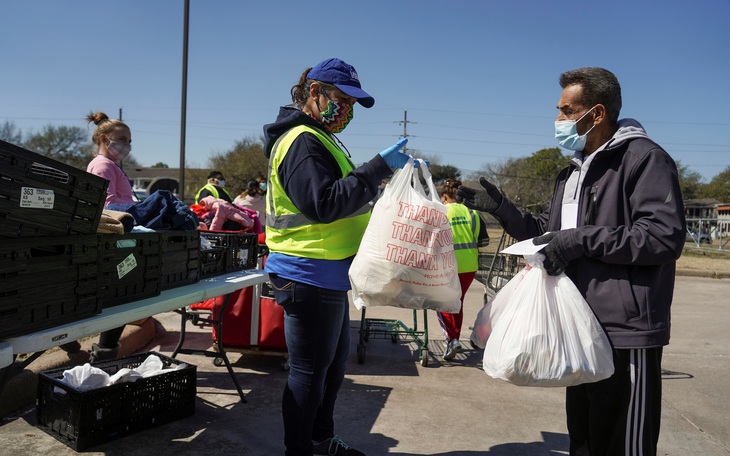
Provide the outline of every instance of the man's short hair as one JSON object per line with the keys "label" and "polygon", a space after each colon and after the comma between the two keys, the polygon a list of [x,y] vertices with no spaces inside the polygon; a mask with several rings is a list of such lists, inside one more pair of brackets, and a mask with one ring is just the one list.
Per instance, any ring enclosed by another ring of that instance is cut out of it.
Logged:
{"label": "man's short hair", "polygon": [[580,85],[583,89],[582,96],[580,101],[584,106],[589,108],[601,103],[606,109],[609,122],[613,125],[617,124],[618,119],[622,105],[621,92],[619,81],[613,73],[606,69],[595,67],[586,67],[579,69],[568,71],[560,75],[560,84],[563,89],[572,85]]}
{"label": "man's short hair", "polygon": [[221,177],[223,177],[223,175],[221,172],[217,171],[211,171],[208,176],[208,179],[216,179],[220,180]]}

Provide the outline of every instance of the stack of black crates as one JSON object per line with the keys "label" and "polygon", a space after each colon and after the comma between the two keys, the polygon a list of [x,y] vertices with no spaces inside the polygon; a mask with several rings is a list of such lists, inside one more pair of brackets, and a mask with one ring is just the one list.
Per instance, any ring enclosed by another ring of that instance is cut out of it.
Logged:
{"label": "stack of black crates", "polygon": [[104,179],[63,163],[0,140],[0,340],[72,322],[98,314],[105,308],[159,295],[161,291],[198,282],[202,278],[256,267],[257,254],[257,235],[231,232],[204,232],[206,249],[201,251],[201,232],[197,230],[115,234],[97,234],[106,196],[108,182]]}
{"label": "stack of black crates", "polygon": [[[106,198],[107,180],[52,159],[0,140],[0,340],[74,322],[101,313],[102,309],[155,296],[168,289],[197,283],[200,279],[235,271],[255,268],[257,260],[257,235],[237,232],[203,232],[205,249],[201,249],[201,232],[197,230],[115,234],[97,234]],[[121,384],[84,392],[77,391],[60,382],[64,368],[41,372],[38,385],[37,425],[72,448],[79,450],[194,413],[196,367],[157,354],[168,368],[178,366],[177,370],[131,383]],[[110,375],[122,368],[138,366],[149,354],[139,354],[96,364]]]}
{"label": "stack of black crates", "polygon": [[0,339],[48,328],[88,317],[101,312],[99,268],[99,246],[96,234],[106,195],[107,180],[0,140]]}

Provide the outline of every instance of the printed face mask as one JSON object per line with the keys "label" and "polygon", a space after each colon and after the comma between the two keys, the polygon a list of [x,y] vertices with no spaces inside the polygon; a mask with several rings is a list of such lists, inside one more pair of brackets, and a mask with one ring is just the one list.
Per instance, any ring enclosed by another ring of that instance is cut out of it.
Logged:
{"label": "printed face mask", "polygon": [[595,127],[595,123],[584,135],[579,135],[577,131],[577,123],[596,107],[594,106],[578,119],[576,120],[571,120],[555,121],[555,137],[561,147],[569,150],[578,151],[582,151],[585,147],[588,133]]}
{"label": "printed face mask", "polygon": [[115,160],[120,162],[127,158],[127,157],[131,151],[131,144],[127,144],[110,141],[110,143],[106,146],[112,156]]}
{"label": "printed face mask", "polygon": [[326,111],[321,111],[322,122],[331,133],[339,133],[345,129],[354,116],[353,106],[346,103],[342,103],[338,101],[328,100]]}

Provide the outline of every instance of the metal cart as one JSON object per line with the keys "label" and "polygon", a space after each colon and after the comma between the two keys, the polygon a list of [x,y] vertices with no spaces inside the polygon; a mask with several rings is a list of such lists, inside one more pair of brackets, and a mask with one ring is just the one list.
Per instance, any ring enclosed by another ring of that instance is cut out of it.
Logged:
{"label": "metal cart", "polygon": [[522,269],[526,266],[524,256],[499,253],[517,241],[503,230],[494,252],[479,252],[479,267],[474,278],[485,285],[484,302],[485,304],[511,279]]}
{"label": "metal cart", "polygon": [[370,338],[377,339],[390,339],[392,343],[396,343],[402,338],[411,338],[417,345],[417,350],[421,365],[425,367],[428,365],[428,335],[427,310],[422,310],[423,314],[423,330],[419,330],[417,318],[418,310],[412,310],[413,314],[413,328],[409,327],[400,320],[394,319],[370,318],[366,318],[366,309],[364,306],[361,311],[361,317],[359,335],[359,340],[357,348],[357,359],[359,364],[363,364],[365,360],[366,350],[366,343]]}

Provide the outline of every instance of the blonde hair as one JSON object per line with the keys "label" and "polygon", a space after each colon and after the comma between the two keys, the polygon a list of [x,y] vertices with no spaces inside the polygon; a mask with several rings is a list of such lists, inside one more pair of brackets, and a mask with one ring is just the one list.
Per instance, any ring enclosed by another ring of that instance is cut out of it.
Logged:
{"label": "blonde hair", "polygon": [[97,127],[92,136],[92,141],[96,146],[100,146],[100,135],[104,134],[108,136],[117,128],[120,127],[129,128],[125,123],[117,119],[111,119],[103,112],[92,112],[86,116],[87,125],[93,122]]}

